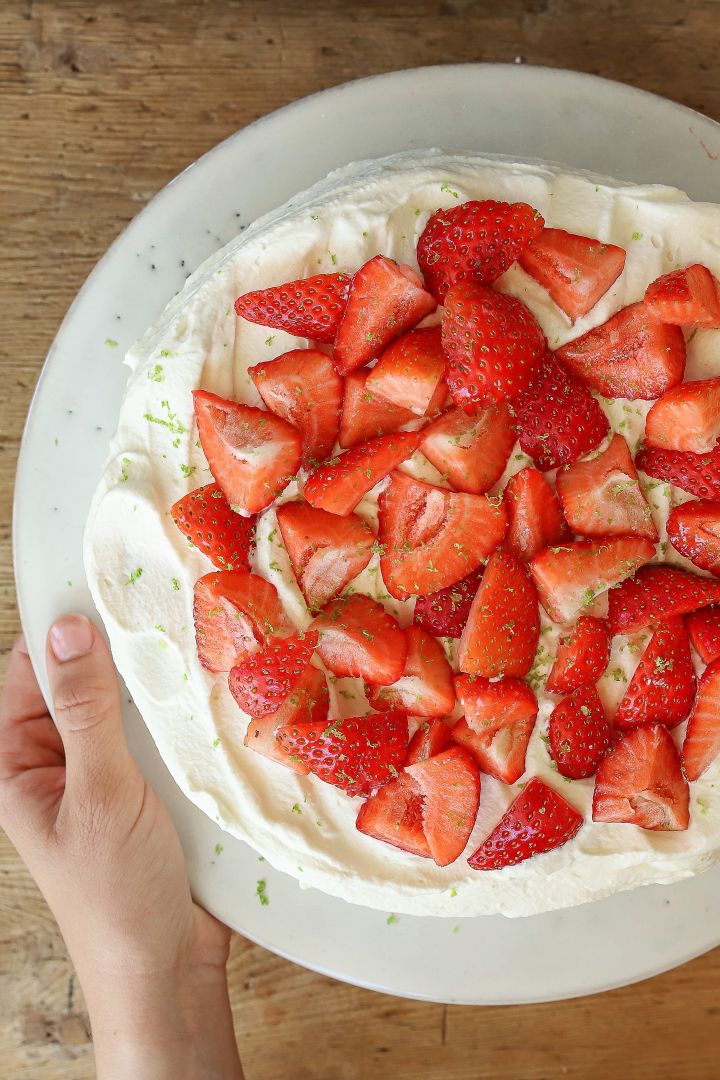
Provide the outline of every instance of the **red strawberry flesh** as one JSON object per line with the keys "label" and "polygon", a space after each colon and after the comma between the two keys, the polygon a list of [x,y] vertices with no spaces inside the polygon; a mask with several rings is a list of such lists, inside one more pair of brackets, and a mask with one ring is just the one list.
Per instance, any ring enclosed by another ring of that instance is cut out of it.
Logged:
{"label": "red strawberry flesh", "polygon": [[177,526],[199,550],[203,551],[219,569],[248,571],[249,567],[249,554],[255,535],[256,516],[242,517],[231,509],[220,488],[213,483],[186,494],[171,507],[170,513]]}

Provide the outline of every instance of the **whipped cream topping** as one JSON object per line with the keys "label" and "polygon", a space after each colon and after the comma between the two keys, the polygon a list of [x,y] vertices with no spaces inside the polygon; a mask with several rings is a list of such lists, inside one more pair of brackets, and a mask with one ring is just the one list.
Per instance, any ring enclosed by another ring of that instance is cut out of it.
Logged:
{"label": "whipped cream topping", "polygon": [[[599,324],[624,305],[641,298],[648,283],[664,272],[699,260],[720,277],[720,206],[693,203],[681,191],[661,186],[636,186],[543,164],[425,150],[347,166],[258,221],[201,266],[126,358],[131,373],[108,459],[91,508],[85,536],[85,565],[93,597],[109,634],[114,658],[170,772],[186,795],[225,830],[247,842],[276,867],[296,877],[299,882],[353,902],[402,913],[459,917],[495,913],[516,917],[571,906],[643,884],[678,880],[704,871],[720,854],[720,762],[691,787],[691,823],[684,833],[655,833],[629,825],[594,824],[591,820],[593,780],[567,781],[554,770],[547,749],[547,720],[556,700],[543,691],[560,631],[544,616],[538,657],[529,678],[539,698],[539,718],[528,749],[526,775],[539,775],[584,813],[587,822],[573,841],[550,853],[493,873],[472,871],[465,860],[492,829],[517,791],[483,774],[479,816],[464,856],[445,869],[358,833],[354,822],[361,802],[311,776],[301,777],[242,745],[247,721],[228,691],[227,676],[208,673],[197,660],[192,613],[193,583],[213,568],[206,557],[186,542],[168,514],[170,505],[188,491],[212,480],[194,425],[191,391],[199,387],[258,406],[262,404],[246,368],[308,343],[283,332],[252,325],[235,316],[232,303],[241,293],[321,272],[352,271],[377,252],[416,266],[415,244],[431,212],[475,197],[528,202],[541,211],[548,225],[595,237],[627,249],[626,269],[607,295],[574,328],[537,283],[513,266],[498,286],[529,304],[553,348]],[[253,570],[274,584],[293,623],[302,629],[311,621],[280,538],[273,509],[259,518]],[[610,665],[598,688],[607,709],[613,712],[651,635],[648,631],[632,637],[615,637]],[[720,374],[720,330],[700,330],[689,340],[687,380]],[[650,403],[599,399],[614,428],[636,449]],[[379,599],[404,627],[412,619],[412,602],[396,602],[386,594],[375,555],[351,587]],[[368,708],[359,680],[330,679],[331,717],[357,715]],[[663,543],[668,510],[689,496],[640,474]],[[442,483],[439,473],[419,453],[402,468],[428,482]],[[362,501],[357,513],[374,526],[380,484]],[[497,489],[530,460],[516,446]],[[689,566],[670,546],[660,543],[657,559]],[[300,488],[293,481],[280,500],[295,499]],[[679,745],[685,725],[672,732]]]}

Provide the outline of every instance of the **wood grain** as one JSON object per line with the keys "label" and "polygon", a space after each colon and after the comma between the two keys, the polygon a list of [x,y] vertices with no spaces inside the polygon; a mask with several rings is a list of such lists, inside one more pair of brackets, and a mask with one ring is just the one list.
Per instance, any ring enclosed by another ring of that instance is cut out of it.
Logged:
{"label": "wood grain", "polygon": [[[206,149],[258,116],[301,96],[361,75],[436,62],[516,60],[593,72],[665,94],[720,120],[720,82],[717,77],[720,24],[718,0],[681,5],[672,0],[451,0],[348,3],[293,0],[95,0],[4,0],[0,13],[0,309],[3,313],[0,394],[0,655],[5,659],[18,627],[11,570],[10,521],[14,468],[24,417],[45,354],[67,306],[95,261],[153,193]],[[636,1080],[716,1078],[720,1051],[720,950],[650,982],[597,997],[553,1005],[477,1010],[406,1002],[348,987],[293,966],[236,937],[229,971],[237,1030],[248,1080],[485,1080],[598,1080],[632,1075]],[[83,1080],[94,1075],[88,1021],[81,993],[51,915],[8,842],[0,835],[0,1069],[6,1080]]]}

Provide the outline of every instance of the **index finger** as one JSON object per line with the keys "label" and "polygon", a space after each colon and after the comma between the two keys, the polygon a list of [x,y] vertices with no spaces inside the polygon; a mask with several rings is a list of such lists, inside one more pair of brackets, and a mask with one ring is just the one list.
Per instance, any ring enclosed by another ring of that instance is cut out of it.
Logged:
{"label": "index finger", "polygon": [[0,700],[0,735],[19,724],[48,714],[46,702],[40,690],[22,633],[17,639],[13,647]]}

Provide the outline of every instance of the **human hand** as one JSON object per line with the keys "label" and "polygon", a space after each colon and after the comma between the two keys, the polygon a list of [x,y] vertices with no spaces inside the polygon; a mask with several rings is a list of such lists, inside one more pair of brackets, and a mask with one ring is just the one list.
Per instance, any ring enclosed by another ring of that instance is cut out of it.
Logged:
{"label": "human hand", "polygon": [[95,626],[83,616],[71,615],[57,621],[48,635],[47,668],[57,725],[53,722],[40,691],[22,637],[13,649],[0,705],[0,824],[18,849],[56,917],[83,986],[91,1018],[100,1076],[166,1077],[241,1077],[227,994],[226,968],[230,931],[192,901],[181,847],[170,817],[130,755],[123,733],[116,675],[105,641]]}

